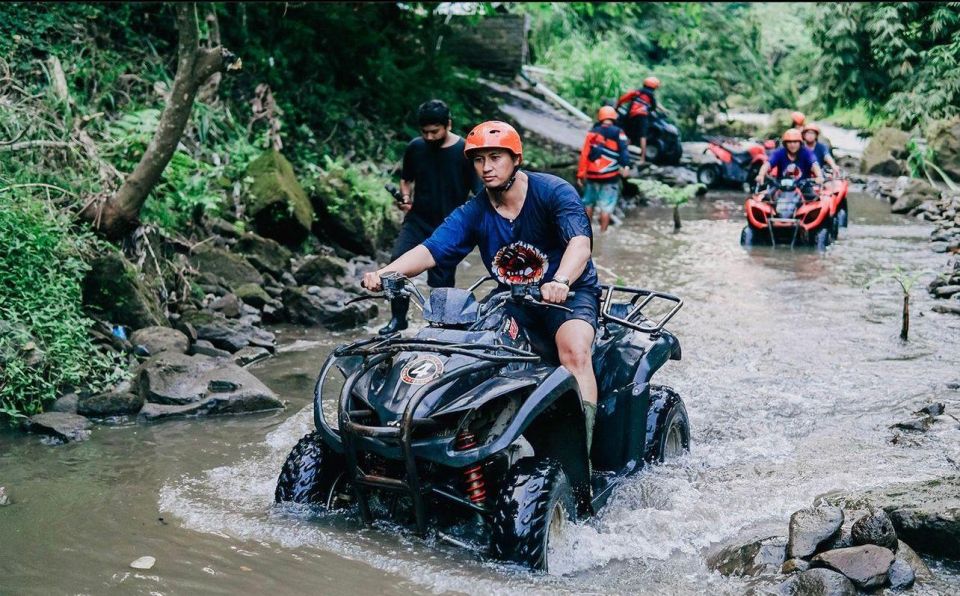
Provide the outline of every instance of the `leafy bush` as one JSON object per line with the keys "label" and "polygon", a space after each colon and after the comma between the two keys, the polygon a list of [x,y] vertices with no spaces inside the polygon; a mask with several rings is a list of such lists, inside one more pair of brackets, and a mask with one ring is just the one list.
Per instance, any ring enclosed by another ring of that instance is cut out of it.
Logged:
{"label": "leafy bush", "polygon": [[26,194],[17,194],[16,190],[0,192],[0,294],[0,362],[0,415],[15,417],[42,412],[43,403],[56,397],[58,388],[67,384],[93,389],[101,388],[121,374],[112,361],[94,350],[86,333],[92,323],[82,313],[81,282],[86,268],[82,255],[94,240],[88,235],[76,235],[69,230],[68,222],[44,201]]}

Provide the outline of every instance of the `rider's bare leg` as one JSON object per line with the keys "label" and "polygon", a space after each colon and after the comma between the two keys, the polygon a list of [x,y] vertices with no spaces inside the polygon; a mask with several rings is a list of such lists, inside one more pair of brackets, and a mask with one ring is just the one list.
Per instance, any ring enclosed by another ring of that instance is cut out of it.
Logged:
{"label": "rider's bare leg", "polygon": [[640,163],[645,163],[646,157],[646,150],[647,140],[645,136],[640,139],[641,154],[641,158]]}
{"label": "rider's bare leg", "polygon": [[601,233],[606,232],[611,220],[611,216],[608,212],[601,211],[599,217],[600,227]]}
{"label": "rider's bare leg", "polygon": [[578,319],[573,319],[565,322],[559,328],[556,335],[556,342],[561,364],[571,372],[578,382],[580,389],[582,400],[593,404],[597,403],[597,386],[591,358],[592,346],[595,332],[592,326],[584,320]]}

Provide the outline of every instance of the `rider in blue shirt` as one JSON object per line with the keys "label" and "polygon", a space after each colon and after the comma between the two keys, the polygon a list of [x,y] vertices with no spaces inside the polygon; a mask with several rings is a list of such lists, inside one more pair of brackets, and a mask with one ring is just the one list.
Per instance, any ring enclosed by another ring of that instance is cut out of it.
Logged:
{"label": "rider in blue shirt", "polygon": [[839,169],[838,165],[832,156],[830,148],[824,143],[819,141],[820,128],[816,125],[812,123],[803,125],[802,132],[804,147],[812,151],[821,167],[828,166],[835,172]]}
{"label": "rider in blue shirt", "polygon": [[822,182],[822,173],[814,153],[802,145],[802,139],[800,131],[796,129],[789,129],[782,135],[783,146],[772,153],[768,161],[763,164],[756,178],[757,183],[763,183],[770,169],[777,168],[778,175],[783,175],[790,165],[795,165],[799,170],[801,179],[814,178],[818,183]]}
{"label": "rider in blue shirt", "polygon": [[516,130],[505,122],[489,121],[476,126],[466,137],[465,155],[470,159],[485,188],[447,217],[428,239],[378,271],[365,274],[361,285],[374,292],[381,288],[381,276],[390,271],[411,277],[433,267],[457,265],[476,245],[490,274],[503,286],[520,283],[538,285],[544,302],[566,305],[572,312],[551,308],[530,308],[509,304],[507,313],[526,329],[554,340],[560,363],[577,379],[586,418],[587,444],[589,448],[596,411],[597,386],[592,364],[592,346],[598,323],[600,289],[596,271],[591,259],[592,231],[577,192],[570,184],[553,175],[522,172],[522,142]]}

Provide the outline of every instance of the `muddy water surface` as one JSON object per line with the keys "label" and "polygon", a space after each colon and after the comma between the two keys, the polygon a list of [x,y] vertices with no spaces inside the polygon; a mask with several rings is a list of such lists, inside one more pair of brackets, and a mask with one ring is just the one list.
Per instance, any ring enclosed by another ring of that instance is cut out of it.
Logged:
{"label": "muddy water surface", "polygon": [[[0,430],[0,486],[7,486],[15,504],[0,510],[0,593],[23,594],[269,594],[532,593],[743,593],[751,584],[712,573],[704,564],[704,550],[718,544],[785,532],[788,515],[822,493],[956,473],[960,447],[955,429],[936,429],[918,439],[892,444],[889,425],[930,400],[944,401],[952,412],[960,412],[960,395],[946,385],[960,380],[960,317],[930,313],[931,301],[920,288],[915,294],[911,343],[899,343],[899,290],[891,283],[862,288],[878,271],[898,263],[914,269],[940,269],[946,258],[927,249],[929,228],[889,214],[884,204],[866,197],[853,197],[851,226],[825,255],[799,250],[741,249],[737,242],[743,222],[738,195],[730,195],[684,207],[682,232],[673,235],[669,211],[652,208],[635,210],[622,226],[596,240],[595,257],[604,282],[616,281],[675,292],[687,302],[671,327],[683,345],[683,360],[667,364],[657,381],[674,386],[685,398],[692,425],[693,452],[678,464],[644,472],[619,490],[600,516],[575,529],[551,576],[534,576],[498,566],[445,544],[420,540],[387,524],[363,530],[355,520],[271,507],[275,479],[287,451],[311,427],[310,396],[318,365],[333,346],[356,336],[283,328],[278,336],[285,347],[279,357],[254,366],[255,372],[290,403],[285,412],[217,420],[174,421],[148,426],[129,424],[98,428],[89,442],[52,448],[15,433]],[[159,561],[151,571],[133,571],[127,564],[143,554]],[[463,285],[481,275],[476,261],[459,274]],[[959,591],[960,579],[942,570]]]}

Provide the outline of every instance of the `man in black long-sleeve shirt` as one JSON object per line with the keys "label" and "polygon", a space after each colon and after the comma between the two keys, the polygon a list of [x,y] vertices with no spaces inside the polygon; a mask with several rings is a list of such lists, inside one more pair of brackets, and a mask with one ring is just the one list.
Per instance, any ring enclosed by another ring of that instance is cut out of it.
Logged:
{"label": "man in black long-sleeve shirt", "polygon": [[[410,142],[404,154],[400,185],[404,203],[400,207],[406,214],[402,227],[396,240],[391,258],[395,259],[426,240],[451,212],[465,202],[473,192],[479,191],[480,183],[472,165],[464,156],[464,140],[451,131],[452,123],[447,105],[439,100],[429,100],[418,107],[418,119],[421,135]],[[383,335],[406,329],[409,300],[400,298],[391,302],[392,319],[378,332]],[[455,286],[455,268],[435,268],[428,271],[428,284],[431,288]]]}

